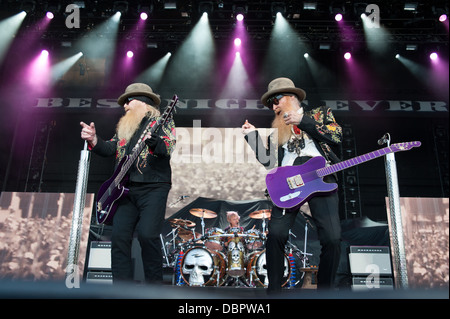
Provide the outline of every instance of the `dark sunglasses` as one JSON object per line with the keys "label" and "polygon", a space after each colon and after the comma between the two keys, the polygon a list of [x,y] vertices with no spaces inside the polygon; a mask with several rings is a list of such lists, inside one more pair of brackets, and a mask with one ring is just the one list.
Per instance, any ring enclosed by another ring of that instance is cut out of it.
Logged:
{"label": "dark sunglasses", "polygon": [[273,105],[277,105],[279,104],[279,100],[284,96],[288,95],[290,94],[276,94],[278,95],[271,96],[271,97],[267,99],[267,106],[271,109],[273,109]]}
{"label": "dark sunglasses", "polygon": [[132,101],[136,99],[135,97],[127,97],[125,100],[124,104],[128,104]]}

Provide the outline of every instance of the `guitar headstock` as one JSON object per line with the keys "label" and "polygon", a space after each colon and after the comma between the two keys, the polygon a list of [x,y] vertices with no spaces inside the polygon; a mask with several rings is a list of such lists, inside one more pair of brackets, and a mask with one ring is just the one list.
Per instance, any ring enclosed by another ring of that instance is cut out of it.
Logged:
{"label": "guitar headstock", "polygon": [[172,112],[176,111],[176,108],[175,108],[178,101],[178,96],[175,94],[172,98],[170,103],[166,108],[161,116],[163,119],[167,120],[168,118],[173,116],[173,114]]}
{"label": "guitar headstock", "polygon": [[420,141],[415,141],[411,142],[405,142],[393,144],[389,147],[395,151],[404,151],[409,150],[414,147],[420,147],[421,143]]}

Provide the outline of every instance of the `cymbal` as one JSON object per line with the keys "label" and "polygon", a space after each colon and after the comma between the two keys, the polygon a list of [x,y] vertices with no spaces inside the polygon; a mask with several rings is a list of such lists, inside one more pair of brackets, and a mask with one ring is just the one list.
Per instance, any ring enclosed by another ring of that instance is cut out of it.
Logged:
{"label": "cymbal", "polygon": [[271,209],[265,209],[263,210],[255,211],[249,214],[249,217],[255,219],[263,219],[270,218],[271,214]]}
{"label": "cymbal", "polygon": [[197,217],[210,218],[216,218],[218,214],[210,210],[199,208],[194,208],[189,211],[192,215],[193,215]]}
{"label": "cymbal", "polygon": [[196,223],[189,220],[185,220],[181,219],[174,218],[169,220],[170,224],[171,222],[172,227],[180,226],[188,228],[191,228],[196,226]]}

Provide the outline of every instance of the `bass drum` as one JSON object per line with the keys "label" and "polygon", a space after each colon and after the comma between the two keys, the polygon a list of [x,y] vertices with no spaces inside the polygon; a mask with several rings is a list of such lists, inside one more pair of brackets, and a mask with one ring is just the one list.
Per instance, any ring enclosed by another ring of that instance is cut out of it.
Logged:
{"label": "bass drum", "polygon": [[[266,254],[266,250],[252,252],[248,257],[247,269],[246,272],[246,277],[247,283],[251,286],[268,288],[269,280],[267,275]],[[284,253],[284,271],[282,283],[282,287],[289,283],[291,275],[291,269],[289,260],[288,256]]]}
{"label": "bass drum", "polygon": [[220,252],[201,247],[193,247],[186,251],[181,261],[180,270],[182,279],[188,286],[221,286],[225,281],[226,267],[227,265],[225,261],[224,255]]}

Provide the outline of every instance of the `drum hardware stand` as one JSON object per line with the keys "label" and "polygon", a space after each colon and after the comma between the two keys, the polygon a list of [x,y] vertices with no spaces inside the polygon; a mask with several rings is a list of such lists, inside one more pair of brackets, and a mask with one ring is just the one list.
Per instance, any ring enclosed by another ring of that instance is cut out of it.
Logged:
{"label": "drum hardware stand", "polygon": [[181,196],[180,196],[177,198],[178,199],[168,205],[168,207],[173,207],[178,203],[191,196],[183,195]]}
{"label": "drum hardware stand", "polygon": [[167,254],[166,248],[164,242],[162,234],[160,234],[160,237],[162,248],[166,262],[166,265],[169,266],[169,260]]}
{"label": "drum hardware stand", "polygon": [[[401,214],[400,198],[398,184],[397,171],[395,157],[394,153],[385,154],[385,164],[388,193],[389,203],[389,226],[391,233],[391,238],[392,246],[395,287],[404,289],[408,288],[408,284],[407,267],[405,251],[403,235],[403,230]],[[389,133],[386,133],[382,138],[377,141],[379,145],[387,144],[388,147],[390,147],[391,138]]]}

